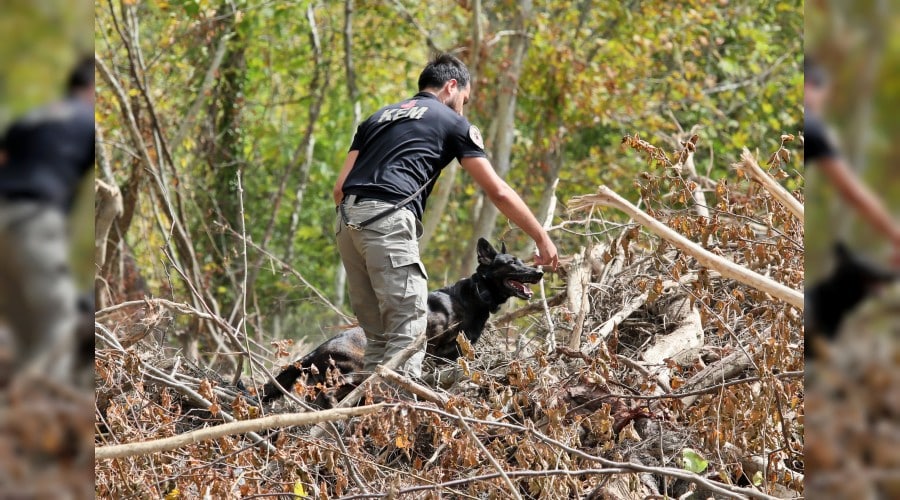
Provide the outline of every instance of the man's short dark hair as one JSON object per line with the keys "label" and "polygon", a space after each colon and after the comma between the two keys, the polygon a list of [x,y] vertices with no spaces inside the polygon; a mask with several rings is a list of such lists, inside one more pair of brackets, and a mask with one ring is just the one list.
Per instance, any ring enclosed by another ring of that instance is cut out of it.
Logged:
{"label": "man's short dark hair", "polygon": [[83,56],[72,70],[67,81],[67,91],[70,93],[74,91],[88,88],[94,86],[95,75],[94,56]]}
{"label": "man's short dark hair", "polygon": [[820,88],[825,87],[829,80],[827,71],[812,57],[807,54],[804,58],[804,76],[806,84],[816,88]]}
{"label": "man's short dark hair", "polygon": [[456,57],[445,53],[437,55],[432,59],[421,73],[418,81],[419,91],[429,88],[437,88],[442,87],[448,80],[455,79],[461,87],[465,87],[469,84],[470,78],[469,72],[465,64]]}

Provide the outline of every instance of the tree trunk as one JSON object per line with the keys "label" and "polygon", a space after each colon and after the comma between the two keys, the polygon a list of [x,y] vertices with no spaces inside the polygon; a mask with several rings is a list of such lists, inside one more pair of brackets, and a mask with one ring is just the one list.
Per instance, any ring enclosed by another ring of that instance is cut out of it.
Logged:
{"label": "tree trunk", "polygon": [[[520,9],[515,29],[518,33],[512,38],[510,49],[512,60],[508,71],[502,76],[499,87],[501,91],[498,101],[496,120],[497,140],[493,152],[493,165],[499,176],[505,177],[510,168],[510,160],[514,136],[514,124],[518,84],[528,45],[527,25],[532,14],[532,0],[524,0],[520,5]],[[475,246],[479,237],[489,238],[496,223],[498,211],[493,204],[483,200],[475,225],[472,237],[463,258],[462,274],[474,273],[475,265]]]}
{"label": "tree trunk", "polygon": [[[356,75],[352,49],[353,42],[352,19],[354,8],[353,0],[345,0],[344,50],[345,52],[345,68],[347,76],[347,90],[349,98],[353,108],[353,122],[350,135],[354,134],[359,124],[362,120],[358,88],[356,84]],[[345,300],[346,277],[346,270],[340,263],[337,267],[335,275],[335,306],[343,308]]]}
{"label": "tree trunk", "polygon": [[[259,246],[265,248],[274,234],[279,212],[289,181],[295,181],[299,184],[296,192],[295,211],[292,213],[288,244],[285,252],[285,261],[289,262],[293,260],[293,235],[298,225],[299,213],[309,178],[309,171],[312,161],[312,152],[314,144],[314,130],[324,102],[329,76],[325,69],[328,63],[321,60],[321,46],[314,15],[314,4],[310,4],[307,11],[307,17],[310,24],[310,38],[313,49],[314,65],[310,88],[311,99],[306,129],[302,138],[290,161],[283,170],[277,192],[273,198],[272,210]],[[252,291],[266,255],[260,255],[250,266],[248,274],[247,289]],[[298,165],[302,154],[303,164]],[[291,174],[297,170],[296,178]]]}

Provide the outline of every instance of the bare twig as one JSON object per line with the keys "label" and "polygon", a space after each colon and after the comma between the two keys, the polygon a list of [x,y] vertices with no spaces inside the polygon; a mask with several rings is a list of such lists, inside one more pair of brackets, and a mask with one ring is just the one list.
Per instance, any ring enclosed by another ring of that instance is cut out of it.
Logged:
{"label": "bare twig", "polygon": [[[240,317],[239,326],[235,329],[242,333],[246,351],[248,354],[252,352],[250,348],[249,337],[246,326],[247,310],[248,279],[247,274],[248,269],[247,244],[244,207],[244,192],[243,188],[241,170],[239,169],[236,176],[237,184],[237,191],[239,206],[239,224],[241,233],[243,269],[241,287],[241,289],[228,323],[233,323],[234,317],[240,308]],[[231,384],[236,384],[240,378],[243,370],[243,358],[239,358],[233,379]],[[255,382],[254,370],[253,363],[250,363],[250,370],[251,380]]]}
{"label": "bare twig", "polygon": [[[627,469],[609,468],[601,469],[584,469],[572,470],[558,469],[506,471],[506,477],[539,477],[566,476],[607,475],[629,473]],[[447,489],[475,482],[485,481],[501,477],[501,473],[491,473],[428,485],[415,486],[398,490],[397,494],[401,495],[439,489]],[[370,493],[366,494],[343,496],[335,500],[352,500],[372,498],[380,498],[390,496],[386,493]]]}
{"label": "bare twig", "polygon": [[490,321],[495,325],[501,325],[544,309],[546,307],[556,307],[563,303],[567,296],[567,292],[564,290],[549,298],[531,302],[526,305],[515,310],[498,316]]}
{"label": "bare twig", "polygon": [[400,374],[395,371],[379,365],[376,369],[376,373],[383,379],[424,399],[444,407],[450,399],[437,393],[425,386],[417,383],[411,379]]}
{"label": "bare twig", "polygon": [[457,408],[452,408],[451,412],[456,415],[457,419],[461,426],[487,458],[503,480],[510,492],[512,497],[520,500],[522,498],[517,489],[510,479],[507,473],[496,459],[484,445],[460,413]]}

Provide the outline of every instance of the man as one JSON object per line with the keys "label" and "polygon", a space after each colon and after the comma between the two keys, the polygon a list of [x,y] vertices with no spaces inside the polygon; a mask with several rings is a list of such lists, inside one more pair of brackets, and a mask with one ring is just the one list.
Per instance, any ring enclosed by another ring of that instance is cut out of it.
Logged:
{"label": "man", "polygon": [[74,357],[74,330],[77,320],[77,292],[68,267],[69,251],[66,216],[72,206],[80,181],[94,165],[94,58],[85,58],[75,68],[67,81],[67,98],[33,110],[12,124],[1,141],[4,161],[0,168],[0,316],[8,322],[14,334],[16,349],[15,369],[61,377],[67,376]]}
{"label": "man", "polygon": [[[412,343],[426,328],[427,275],[420,259],[417,241],[423,231],[421,221],[427,199],[442,169],[455,157],[496,206],[535,241],[537,246],[536,265],[558,266],[557,250],[548,235],[519,196],[496,174],[486,156],[480,132],[463,117],[463,110],[471,91],[469,71],[460,59],[442,53],[428,63],[419,78],[419,93],[409,99],[383,107],[359,126],[334,189],[338,215],[337,243],[348,278],[351,306],[367,336],[364,372],[372,373],[377,365],[390,359]],[[409,376],[420,377],[425,346],[400,368]]]}
{"label": "man", "polygon": [[822,116],[829,92],[828,78],[823,68],[807,56],[804,65],[805,80],[804,89],[805,118],[804,123],[804,160],[807,166],[815,163],[816,167],[837,190],[843,199],[853,207],[866,222],[885,236],[894,248],[893,255],[894,263],[900,265],[900,225],[891,215],[882,202],[858,177],[840,154],[828,128],[822,120]]}

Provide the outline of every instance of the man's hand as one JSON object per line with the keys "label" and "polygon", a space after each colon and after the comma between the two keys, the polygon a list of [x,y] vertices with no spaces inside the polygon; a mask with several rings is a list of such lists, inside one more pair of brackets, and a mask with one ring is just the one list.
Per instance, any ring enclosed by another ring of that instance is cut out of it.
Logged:
{"label": "man's hand", "polygon": [[543,243],[538,243],[538,247],[534,259],[536,265],[549,266],[554,271],[556,271],[558,267],[558,254],[556,246],[550,241],[548,240]]}

